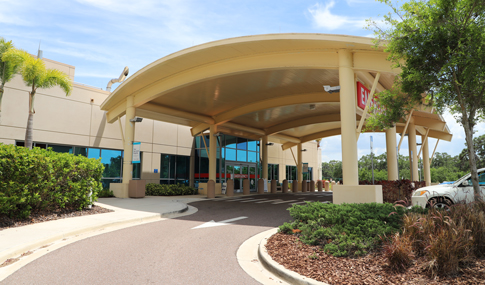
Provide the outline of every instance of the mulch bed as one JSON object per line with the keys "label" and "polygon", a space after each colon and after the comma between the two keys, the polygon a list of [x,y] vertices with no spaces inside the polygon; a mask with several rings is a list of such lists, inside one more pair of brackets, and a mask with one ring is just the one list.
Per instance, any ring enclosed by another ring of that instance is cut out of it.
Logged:
{"label": "mulch bed", "polygon": [[9,228],[17,227],[54,220],[62,219],[72,217],[82,216],[89,215],[113,212],[113,210],[108,209],[98,206],[93,205],[91,209],[85,209],[81,210],[65,208],[63,209],[58,209],[47,211],[48,210],[34,212],[26,219],[22,219],[10,218],[4,214],[0,214],[0,231]]}
{"label": "mulch bed", "polygon": [[350,258],[336,257],[326,254],[317,246],[311,246],[301,243],[296,235],[289,235],[281,233],[277,233],[268,239],[266,247],[270,256],[276,261],[288,269],[313,279],[331,284],[443,284],[485,284],[485,259],[478,260],[462,271],[459,276],[430,278],[422,269],[425,262],[424,258],[417,260],[405,273],[397,273],[390,270],[384,257],[379,252],[371,253],[366,256],[358,258]]}

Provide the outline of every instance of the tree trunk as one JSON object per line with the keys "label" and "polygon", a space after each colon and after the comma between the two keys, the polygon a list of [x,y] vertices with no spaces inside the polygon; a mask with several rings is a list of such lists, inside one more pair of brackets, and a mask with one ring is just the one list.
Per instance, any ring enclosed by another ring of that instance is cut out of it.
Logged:
{"label": "tree trunk", "polygon": [[27,148],[32,149],[33,143],[33,116],[35,112],[33,107],[33,103],[35,94],[36,93],[33,92],[29,93],[29,114],[26,131],[25,137],[25,141],[24,146]]}
{"label": "tree trunk", "polygon": [[473,130],[468,121],[469,120],[463,120],[463,126],[465,131],[467,147],[468,150],[469,160],[470,169],[471,173],[472,183],[474,191],[474,196],[476,202],[480,197],[480,189],[479,185],[477,169],[475,155],[475,151],[473,143]]}

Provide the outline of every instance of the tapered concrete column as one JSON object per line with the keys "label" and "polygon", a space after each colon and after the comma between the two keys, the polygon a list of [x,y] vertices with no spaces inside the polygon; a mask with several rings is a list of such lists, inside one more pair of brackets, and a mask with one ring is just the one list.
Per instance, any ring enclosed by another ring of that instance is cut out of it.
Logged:
{"label": "tapered concrete column", "polygon": [[387,157],[388,179],[390,181],[398,180],[397,156],[396,141],[396,128],[394,125],[394,127],[386,130],[386,143]]}
{"label": "tapered concrete column", "polygon": [[284,179],[286,180],[283,180],[282,187],[282,193],[287,193],[288,191],[288,180]]}
{"label": "tapered concrete column", "polygon": [[408,126],[408,143],[409,147],[410,167],[410,172],[412,175],[411,180],[414,181],[419,181],[418,166],[417,148],[416,145],[416,131],[414,122],[410,122]]}
{"label": "tapered concrete column", "polygon": [[268,144],[268,138],[267,136],[263,136],[262,139],[262,143],[261,147],[262,153],[262,178],[268,180],[268,147],[267,142]]}
{"label": "tapered concrete column", "polygon": [[322,192],[323,188],[323,182],[322,180],[318,180],[317,183],[318,192]]}
{"label": "tapered concrete column", "polygon": [[[131,122],[129,121],[135,117],[135,110],[133,96],[128,96],[126,99],[126,110],[125,123],[124,146],[123,171],[123,184],[128,185],[130,180],[132,180],[132,173],[133,169],[132,158],[133,146],[135,130],[135,122]],[[120,198],[128,198],[128,186],[125,186],[122,193]]]}
{"label": "tapered concrete column", "polygon": [[428,138],[424,139],[424,136],[422,136],[422,142],[423,142],[422,146],[423,150],[422,149],[423,159],[423,163],[424,181],[426,182],[426,186],[430,186],[431,184],[430,166],[429,157]]}
{"label": "tapered concrete column", "polygon": [[233,179],[229,179],[227,180],[226,191],[226,196],[234,196],[234,181]]}
{"label": "tapered concrete column", "polygon": [[243,182],[243,195],[249,195],[250,193],[250,186],[249,179],[244,179]]}
{"label": "tapered concrete column", "polygon": [[303,177],[302,166],[303,166],[302,159],[302,145],[300,142],[297,146],[297,177],[299,182],[303,181]]}
{"label": "tapered concrete column", "polygon": [[353,56],[350,50],[345,50],[343,49],[338,51],[339,59],[339,72],[340,94],[340,107],[341,129],[342,159],[342,172],[344,185],[352,186],[353,185],[358,185],[358,165],[357,144],[356,121],[356,108],[355,104],[356,100],[356,89],[355,85],[354,72],[352,68],[353,64]]}
{"label": "tapered concrete column", "polygon": [[216,169],[217,163],[217,140],[215,136],[213,135],[217,133],[217,126],[215,125],[211,125],[210,128],[209,150],[209,180],[214,180],[212,181],[216,182],[216,175],[217,167]]}
{"label": "tapered concrete column", "polygon": [[258,182],[258,194],[264,194],[264,186],[265,180],[263,179],[259,179]]}

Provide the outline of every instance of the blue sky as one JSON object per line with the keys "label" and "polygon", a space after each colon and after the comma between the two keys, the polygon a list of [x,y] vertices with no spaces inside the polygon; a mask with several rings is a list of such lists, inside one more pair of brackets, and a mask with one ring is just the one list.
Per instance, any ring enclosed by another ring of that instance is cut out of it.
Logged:
{"label": "blue sky", "polygon": [[[0,36],[13,41],[17,47],[36,55],[40,40],[44,57],[76,66],[75,81],[104,89],[111,78],[118,77],[125,65],[130,67],[130,75],[155,60],[182,49],[207,42],[226,38],[249,35],[273,33],[322,33],[371,36],[372,32],[363,28],[367,18],[380,19],[388,10],[387,6],[373,0],[319,1],[290,0],[268,1],[247,1],[143,0],[79,0],[75,1],[63,0],[0,0]],[[457,155],[464,147],[464,132],[449,113],[444,115],[454,135],[452,143],[440,142],[437,151]],[[333,137],[322,140],[322,161],[341,160],[340,137]],[[369,134],[362,134],[358,142],[359,156],[370,153]],[[385,136],[381,134],[374,134],[374,149],[377,154],[385,152]],[[485,123],[478,126],[476,135],[485,134]],[[407,137],[400,150],[402,154],[407,155]],[[434,145],[435,140],[430,140],[430,153]]]}

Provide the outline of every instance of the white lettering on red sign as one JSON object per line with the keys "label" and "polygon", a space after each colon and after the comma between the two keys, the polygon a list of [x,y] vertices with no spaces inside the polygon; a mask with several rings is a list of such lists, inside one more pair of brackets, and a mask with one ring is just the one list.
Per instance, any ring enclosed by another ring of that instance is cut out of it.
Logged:
{"label": "white lettering on red sign", "polygon": [[[357,82],[357,99],[358,107],[362,109],[365,109],[366,104],[370,94],[370,90],[366,87],[360,82]],[[376,106],[378,111],[378,112],[382,112],[380,107],[376,102],[376,97],[375,95],[371,102],[369,107],[371,107]]]}

